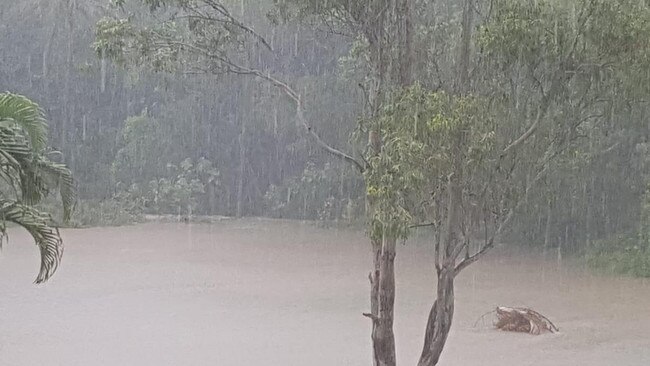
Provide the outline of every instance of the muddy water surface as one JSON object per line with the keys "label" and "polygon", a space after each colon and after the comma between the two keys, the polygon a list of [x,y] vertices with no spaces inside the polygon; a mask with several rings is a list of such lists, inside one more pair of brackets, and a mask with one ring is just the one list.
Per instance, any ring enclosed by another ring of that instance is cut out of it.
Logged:
{"label": "muddy water surface", "polygon": [[[67,249],[61,269],[50,283],[39,287],[31,285],[38,266],[37,251],[24,233],[14,230],[0,257],[0,365],[22,366],[38,365],[195,365],[246,366],[250,365],[293,366],[370,365],[369,321],[360,314],[368,309],[368,271],[370,263],[368,244],[361,232],[320,229],[309,224],[264,220],[242,220],[209,225],[161,224],[63,231]],[[497,251],[464,272],[457,281],[457,309],[454,327],[440,365],[650,365],[650,282],[636,279],[596,276],[576,267]],[[420,351],[423,331],[434,290],[431,252],[424,243],[410,243],[398,249],[397,278],[396,330],[399,365],[415,365]],[[561,328],[560,334],[537,336],[497,332],[475,320],[498,305],[530,306],[550,317]]]}

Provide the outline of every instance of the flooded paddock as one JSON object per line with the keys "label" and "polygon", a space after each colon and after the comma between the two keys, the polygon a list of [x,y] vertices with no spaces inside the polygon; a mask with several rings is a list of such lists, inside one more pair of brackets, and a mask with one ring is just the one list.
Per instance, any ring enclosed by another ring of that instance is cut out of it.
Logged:
{"label": "flooded paddock", "polygon": [[[39,262],[37,250],[24,232],[13,230],[0,258],[0,364],[13,366],[50,365],[213,365],[228,366],[261,365],[295,366],[371,365],[370,322],[360,314],[368,310],[369,286],[367,276],[370,265],[369,245],[362,232],[326,229],[296,222],[249,219],[208,224],[147,224],[127,227],[65,230],[66,251],[60,272],[45,286],[32,286]],[[440,365],[650,365],[650,283],[645,280],[594,275],[574,266],[559,266],[556,262],[514,255],[506,256],[499,250],[461,274],[456,284],[457,304],[454,325]],[[414,242],[398,247],[397,273],[396,334],[399,365],[415,365],[419,356],[427,316],[435,288],[431,251],[424,243]],[[537,336],[493,331],[488,324],[473,326],[478,318],[498,305],[529,306],[547,315],[561,329],[559,334]]]}

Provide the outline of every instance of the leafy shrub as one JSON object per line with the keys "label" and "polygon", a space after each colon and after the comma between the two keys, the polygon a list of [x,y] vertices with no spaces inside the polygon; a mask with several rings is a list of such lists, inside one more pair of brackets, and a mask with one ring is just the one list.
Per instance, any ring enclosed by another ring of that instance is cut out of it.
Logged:
{"label": "leafy shrub", "polygon": [[83,227],[94,226],[119,226],[132,224],[142,222],[144,218],[141,211],[131,204],[126,202],[114,199],[107,200],[89,200],[80,202],[71,222],[75,225]]}
{"label": "leafy shrub", "polygon": [[636,245],[636,238],[632,237],[617,237],[617,238],[605,240],[598,242],[598,246],[589,250],[586,257],[588,263],[591,267],[609,272],[630,275],[638,277],[650,277],[650,251]]}
{"label": "leafy shrub", "polygon": [[650,277],[650,243],[647,239],[647,235],[641,232],[632,232],[615,236],[607,239],[596,241],[592,247],[587,250],[586,257],[587,262],[591,267],[609,272],[630,275],[638,277]]}
{"label": "leafy shrub", "polygon": [[593,267],[617,273],[630,275],[638,277],[650,277],[650,186],[646,191],[643,198],[641,217],[638,229],[634,231],[596,242],[594,246],[588,249],[586,257],[588,264]]}
{"label": "leafy shrub", "polygon": [[327,163],[321,168],[312,163],[308,163],[303,172],[302,176],[291,178],[281,185],[271,185],[265,195],[266,210],[267,214],[273,217],[319,220],[323,222],[342,219],[348,221],[353,221],[363,216],[363,206],[360,202],[360,195],[346,196],[340,192],[361,191],[361,185],[357,176],[350,171],[347,166],[343,169],[339,166]]}
{"label": "leafy shrub", "polygon": [[55,226],[64,227],[75,227],[114,226],[119,226],[142,222],[144,218],[141,209],[136,202],[126,200],[115,197],[111,199],[99,200],[95,199],[89,200],[78,200],[75,211],[68,222],[64,223],[59,222],[56,218],[61,217],[62,209],[61,205],[50,199],[42,203],[40,207],[47,210],[52,213],[51,217]]}
{"label": "leafy shrub", "polygon": [[119,201],[131,202],[141,207],[144,212],[155,214],[190,214],[195,211],[200,201],[209,201],[210,197],[206,200],[202,199],[206,194],[206,189],[209,185],[217,189],[220,185],[220,173],[209,160],[202,158],[195,163],[191,159],[187,158],[178,165],[167,164],[167,177],[156,178],[145,184],[132,184],[129,188],[120,190],[116,196]]}

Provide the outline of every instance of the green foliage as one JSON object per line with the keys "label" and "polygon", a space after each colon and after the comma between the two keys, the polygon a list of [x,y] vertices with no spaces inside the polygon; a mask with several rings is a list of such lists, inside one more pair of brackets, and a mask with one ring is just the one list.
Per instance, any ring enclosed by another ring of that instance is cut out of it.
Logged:
{"label": "green foliage", "polygon": [[[94,47],[98,56],[111,59],[124,66],[142,67],[161,72],[187,71],[188,67],[197,64],[207,64],[212,71],[222,70],[230,70],[234,65],[231,59],[244,51],[242,41],[251,36],[262,43],[267,43],[264,39],[256,35],[254,31],[238,21],[221,2],[208,0],[153,0],[133,1],[119,0],[115,4],[122,10],[121,14],[103,18],[97,22]],[[158,22],[148,19],[148,12],[153,13],[152,18],[162,15],[165,20]]]}
{"label": "green foliage", "polygon": [[561,4],[554,1],[543,0],[534,2],[510,0],[497,0],[494,5],[495,13],[488,23],[482,26],[479,35],[479,44],[487,54],[493,54],[507,62],[518,62],[524,65],[536,65],[540,63],[554,63],[561,60],[568,48],[572,47],[572,20],[569,3]]}
{"label": "green foliage", "polygon": [[47,125],[41,108],[34,102],[23,96],[10,93],[2,93],[0,96],[0,127],[8,129],[19,128],[29,139],[30,144],[33,150],[37,152],[42,152],[46,146],[47,142]]}
{"label": "green foliage", "polygon": [[381,150],[367,159],[371,169],[366,170],[367,194],[370,204],[369,218],[373,236],[387,234],[405,238],[413,221],[425,221],[430,218],[425,212],[435,205],[433,196],[441,194],[451,173],[461,174],[457,169],[464,169],[466,182],[472,182],[473,176],[484,165],[484,160],[494,149],[494,139],[495,126],[486,105],[478,99],[471,97],[459,97],[440,92],[430,92],[416,85],[396,95],[376,120],[370,121],[369,130],[381,130],[382,142]]}
{"label": "green foliage", "polygon": [[309,0],[273,0],[274,6],[268,16],[274,23],[286,22],[292,19],[308,19],[312,17],[321,17],[330,22],[330,24],[340,27],[345,25],[347,21],[355,20],[360,21],[371,12],[371,9],[381,2],[376,0],[333,0],[329,1]]}
{"label": "green foliage", "polygon": [[166,149],[168,143],[165,139],[165,131],[157,119],[147,116],[145,111],[141,115],[127,118],[122,131],[121,142],[111,169],[116,183],[129,184],[133,181],[134,175],[142,179],[147,179],[152,177],[163,169],[164,160]]}
{"label": "green foliage", "polygon": [[[647,124],[643,121],[647,112],[648,79],[649,73],[647,32],[650,20],[650,9],[647,2],[594,0],[557,1],[551,0],[529,2],[508,0],[494,1],[492,16],[479,27],[478,42],[485,63],[482,81],[485,94],[509,104],[512,117],[528,123],[512,124],[512,129],[522,134],[539,115],[543,115],[528,144],[536,144],[525,153],[518,152],[520,157],[543,156],[544,175],[540,183],[543,187],[542,193],[527,196],[527,210],[516,217],[512,231],[514,241],[560,247],[566,250],[579,251],[583,244],[610,237],[617,232],[632,232],[640,219],[638,203],[644,184],[641,154],[636,151],[647,135]],[[526,182],[538,175],[529,171],[520,181]],[[540,105],[545,106],[545,112],[540,114]]]}
{"label": "green foliage", "polygon": [[644,193],[641,205],[641,213],[638,228],[629,232],[616,235],[612,237],[596,241],[593,247],[588,248],[585,256],[588,264],[595,268],[612,272],[640,277],[646,277],[650,278],[650,185]]}
{"label": "green foliage", "polygon": [[[179,32],[177,24],[173,22],[168,22],[154,29],[139,29],[133,25],[131,19],[120,19],[104,18],[97,23],[96,38],[94,45],[95,50],[99,56],[111,59],[122,65],[145,66],[150,67],[156,71],[172,72],[177,70],[179,57],[182,47],[182,39],[177,36]],[[178,38],[175,42],[171,42],[159,47],[155,46],[157,37],[164,38]]]}
{"label": "green foliage", "polygon": [[[80,228],[110,226],[118,226],[129,225],[144,221],[143,209],[141,202],[135,201],[129,196],[122,194],[117,194],[116,196],[109,199],[102,200],[98,199],[82,199],[78,201],[70,219],[65,222],[56,222],[57,226],[73,228]],[[53,215],[57,214],[61,211],[61,207],[53,199],[47,199],[37,206],[39,210],[53,213]]]}
{"label": "green foliage", "polygon": [[312,163],[308,163],[300,177],[291,178],[282,185],[272,185],[266,193],[264,198],[269,215],[274,217],[304,219],[311,218],[316,218],[322,221],[340,220],[354,221],[363,216],[363,206],[356,191],[360,190],[361,183],[354,172],[349,167],[338,164],[326,163],[321,169]]}
{"label": "green foliage", "polygon": [[590,11],[592,12],[590,21],[586,24],[585,35],[593,47],[587,51],[592,52],[597,50],[605,54],[611,61],[638,62],[647,63],[648,56],[650,51],[650,41],[647,36],[650,31],[650,9],[646,2],[633,0],[611,1],[600,0],[595,2]]}
{"label": "green foliage", "polygon": [[631,234],[621,234],[612,238],[600,240],[594,243],[594,247],[588,249],[586,255],[587,263],[592,267],[600,270],[639,277],[650,277],[650,243],[639,237],[635,232]]}
{"label": "green foliage", "polygon": [[109,200],[91,200],[81,201],[71,221],[72,225],[79,227],[116,226],[131,225],[135,223],[142,222],[144,218],[140,207],[136,207],[132,201],[126,201],[121,197],[117,197]]}
{"label": "green foliage", "polygon": [[24,228],[31,234],[40,250],[41,258],[41,267],[35,282],[40,283],[47,281],[57,269],[63,253],[63,243],[57,229],[50,226],[49,215],[33,207],[40,202],[54,189],[58,189],[62,197],[64,221],[69,219],[75,202],[75,192],[71,173],[65,166],[51,161],[44,154],[44,149],[47,143],[47,128],[43,112],[37,104],[22,96],[3,92],[0,96],[0,177],[4,183],[0,195],[0,243],[7,237],[6,222],[14,223]]}
{"label": "green foliage", "polygon": [[615,84],[628,84],[628,88],[639,88],[627,83],[631,80],[646,79],[650,76],[649,69],[650,43],[645,35],[650,31],[650,9],[646,3],[630,0],[619,1],[599,0],[579,0],[564,2],[549,0],[526,2],[511,0],[497,0],[494,5],[494,15],[480,28],[478,42],[483,53],[490,58],[495,70],[505,70],[518,66],[542,85],[550,80],[542,74],[555,69],[561,73],[570,73],[575,78],[592,83],[605,83],[615,80]]}
{"label": "green foliage", "polygon": [[142,211],[157,214],[192,214],[200,200],[205,198],[206,187],[211,186],[218,190],[221,184],[219,172],[208,159],[201,158],[194,164],[190,158],[184,160],[177,166],[173,164],[167,164],[167,177],[157,178],[143,184],[134,183],[125,190],[120,190],[114,198],[119,202],[133,202],[136,206],[126,211],[135,212]]}

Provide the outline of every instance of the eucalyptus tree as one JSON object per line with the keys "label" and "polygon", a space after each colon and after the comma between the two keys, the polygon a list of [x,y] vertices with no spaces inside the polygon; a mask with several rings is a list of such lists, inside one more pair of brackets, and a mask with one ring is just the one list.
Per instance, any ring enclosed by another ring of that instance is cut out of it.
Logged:
{"label": "eucalyptus tree", "polygon": [[[275,10],[285,21],[296,19],[323,27],[330,31],[347,37],[353,44],[348,56],[342,58],[346,67],[355,71],[351,77],[364,93],[364,120],[371,120],[379,114],[393,90],[411,85],[414,75],[415,27],[415,1],[410,0],[384,1],[380,0],[366,1],[335,0],[331,1],[276,1],[277,6]],[[368,231],[371,240],[373,264],[369,277],[370,283],[370,312],[363,314],[372,320],[373,364],[378,365],[392,365],[396,363],[395,339],[393,328],[394,318],[395,284],[394,262],[396,254],[396,243],[400,236],[399,232],[392,229],[395,224],[392,219],[379,225],[374,219],[377,213],[368,179],[375,172],[371,162],[383,149],[383,137],[378,125],[362,123],[356,132],[360,146],[366,138],[367,144],[361,156],[364,164],[356,164],[363,174],[366,188],[366,213],[369,218]]]}
{"label": "eucalyptus tree", "polygon": [[373,122],[381,129],[384,145],[379,155],[372,160],[367,180],[378,209],[374,211],[377,225],[389,225],[402,236],[407,236],[409,226],[419,222],[430,222],[434,229],[435,266],[438,280],[435,301],[431,309],[419,366],[437,364],[451,326],[454,310],[454,278],[464,269],[484,256],[494,245],[495,239],[508,229],[516,215],[526,212],[531,194],[541,180],[557,169],[556,158],[575,148],[580,136],[588,136],[593,126],[607,121],[605,110],[622,90],[633,91],[647,97],[645,87],[629,89],[628,80],[647,78],[649,65],[643,56],[650,48],[643,35],[650,24],[650,7],[637,2],[577,1],[567,4],[550,1],[524,2],[505,0],[493,2],[492,14],[481,24],[476,41],[479,50],[473,63],[476,77],[469,83],[467,67],[466,25],[473,17],[464,14],[459,59],[459,87],[451,95],[438,92],[424,92],[416,88],[397,96]]}
{"label": "eucalyptus tree", "polygon": [[[530,98],[530,90],[541,90],[547,95],[558,90],[564,103],[549,106],[548,117],[559,120],[580,122],[567,132],[556,127],[541,132],[555,143],[572,140],[572,144],[558,153],[555,165],[557,169],[545,178],[546,193],[532,197],[529,212],[518,216],[515,224],[527,234],[519,239],[558,245],[589,243],[594,239],[629,229],[630,224],[638,221],[639,201],[644,189],[641,146],[647,139],[649,128],[643,117],[647,112],[647,90],[648,65],[643,55],[647,48],[647,42],[640,36],[649,25],[647,5],[632,1],[609,3],[596,1],[592,2],[576,2],[577,6],[555,7],[571,20],[562,25],[550,15],[545,15],[549,39],[538,39],[537,44],[558,39],[560,44],[575,44],[575,49],[570,58],[555,58],[565,63],[557,69],[567,77],[555,87],[542,76],[548,66],[548,59],[534,53],[529,55],[530,48],[512,48],[508,52],[513,60],[506,69],[502,63],[494,65],[493,70],[504,70],[499,76],[490,75],[491,79],[503,80],[497,92],[510,91],[513,108],[524,111],[527,107],[525,101]],[[530,19],[546,12],[548,7],[538,6],[536,12],[527,15]],[[516,32],[522,41],[529,40],[530,32]],[[585,30],[572,39],[570,33],[581,28]],[[564,33],[570,35],[563,40],[558,37]]]}
{"label": "eucalyptus tree", "polygon": [[35,282],[40,283],[47,281],[54,273],[58,267],[63,253],[63,242],[56,227],[52,227],[49,215],[33,207],[53,190],[59,190],[63,205],[64,220],[69,220],[75,201],[74,185],[70,171],[63,165],[47,159],[47,125],[42,111],[37,104],[22,96],[9,93],[0,93],[0,176],[3,182],[0,194],[0,241],[7,238],[7,223],[13,223],[27,230],[35,241],[40,251],[41,261],[40,270]]}

